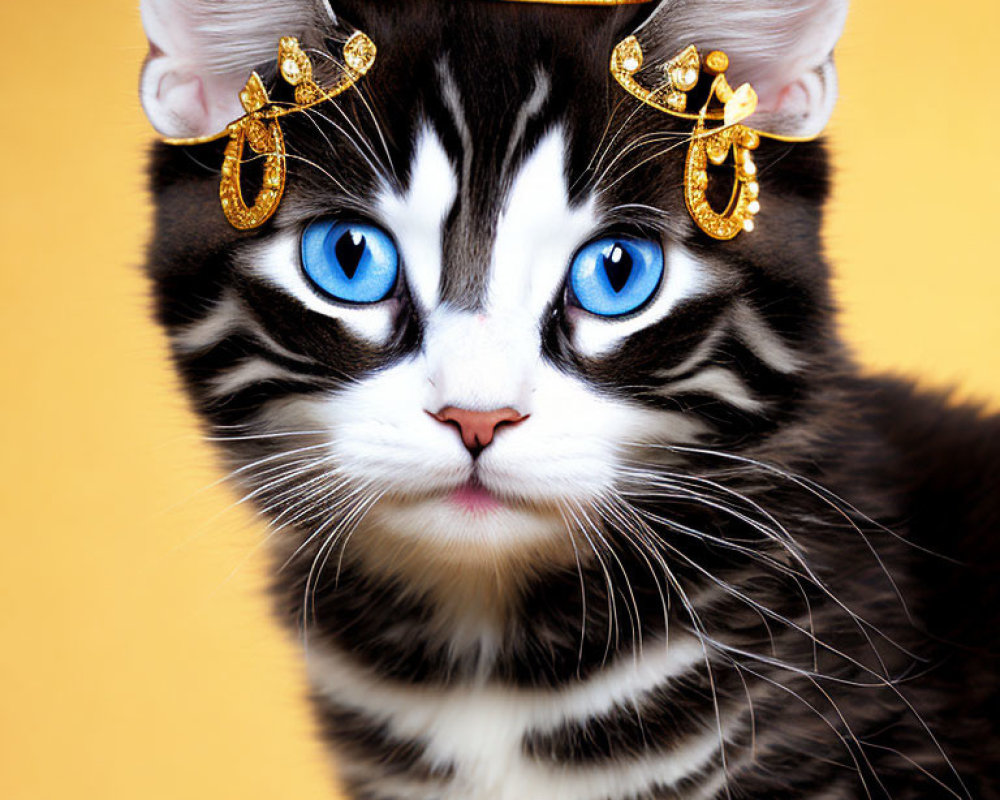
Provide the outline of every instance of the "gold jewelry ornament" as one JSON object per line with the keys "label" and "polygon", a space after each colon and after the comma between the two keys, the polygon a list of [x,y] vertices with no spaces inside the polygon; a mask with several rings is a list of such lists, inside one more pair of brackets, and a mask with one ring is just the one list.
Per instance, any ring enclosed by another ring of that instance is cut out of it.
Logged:
{"label": "gold jewelry ornament", "polygon": [[[283,196],[287,174],[285,142],[279,121],[281,117],[306,110],[337,96],[353,86],[374,64],[376,48],[370,37],[356,31],[346,42],[343,49],[344,61],[337,81],[332,87],[322,88],[314,81],[312,63],[295,37],[282,37],[278,47],[278,67],[282,78],[294,88],[295,103],[289,105],[272,103],[260,77],[256,72],[252,73],[239,97],[246,114],[233,122],[223,132],[201,137],[164,139],[165,143],[173,145],[193,145],[207,143],[229,136],[229,141],[226,145],[219,193],[223,212],[230,223],[237,229],[246,230],[258,227],[273,216]],[[265,157],[263,184],[252,205],[248,206],[242,194],[241,169],[246,143],[256,155]]]}
{"label": "gold jewelry ornament", "polygon": [[604,6],[625,5],[642,4],[652,2],[652,0],[507,0],[507,2],[516,2],[540,4],[561,5],[589,5]]}
{"label": "gold jewelry ornament", "polygon": [[[685,199],[688,210],[699,228],[711,237],[720,240],[732,240],[742,231],[751,232],[755,227],[754,218],[760,209],[757,169],[753,155],[763,137],[786,142],[808,141],[816,137],[788,137],[756,130],[740,123],[756,111],[758,102],[757,94],[748,82],[733,90],[725,75],[730,63],[727,55],[720,51],[709,52],[703,59],[695,45],[688,46],[662,66],[662,82],[652,89],[642,86],[635,77],[643,67],[644,54],[637,38],[633,35],[619,43],[612,52],[611,72],[622,87],[639,100],[667,114],[695,122],[685,165]],[[708,201],[709,165],[723,166],[731,154],[734,172],[734,185],[727,207],[723,212],[717,212]],[[688,93],[697,87],[704,73],[713,79],[706,101],[696,113],[688,111]]]}

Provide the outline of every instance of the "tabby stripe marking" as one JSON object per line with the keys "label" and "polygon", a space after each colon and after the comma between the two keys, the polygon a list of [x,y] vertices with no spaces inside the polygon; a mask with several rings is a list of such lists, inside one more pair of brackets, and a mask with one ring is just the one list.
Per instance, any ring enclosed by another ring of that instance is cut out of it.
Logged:
{"label": "tabby stripe marking", "polygon": [[[572,719],[585,719],[630,703],[659,689],[667,682],[686,674],[704,663],[704,651],[696,639],[674,634],[669,641],[651,641],[643,644],[642,651],[623,656],[593,678],[552,691],[492,685],[471,686],[459,685],[452,688],[410,687],[381,680],[357,665],[344,655],[318,644],[309,648],[308,657],[309,673],[317,690],[334,701],[376,717],[392,720],[398,732],[407,735],[420,735],[436,726],[440,727],[442,739],[448,739],[450,728],[459,728],[466,719],[475,727],[478,720],[496,714],[517,730],[516,739],[529,730],[553,729]],[[467,744],[462,734],[456,730],[454,747],[458,752]]]}
{"label": "tabby stripe marking", "polygon": [[665,380],[677,379],[702,366],[711,357],[722,340],[727,334],[727,327],[723,323],[711,329],[694,348],[690,355],[674,367],[654,372],[654,378]]}
{"label": "tabby stripe marking", "polygon": [[216,398],[227,397],[253,385],[269,381],[282,380],[300,382],[306,382],[306,377],[277,365],[263,358],[254,356],[246,359],[233,368],[212,377],[209,381],[209,396]]}
{"label": "tabby stripe marking", "polygon": [[171,338],[178,352],[188,355],[199,354],[211,349],[234,334],[245,333],[273,355],[305,364],[316,364],[315,359],[289,350],[273,339],[251,315],[231,289],[227,289],[223,296],[202,319],[184,328]]}
{"label": "tabby stripe marking", "polygon": [[215,304],[203,318],[173,335],[173,344],[183,353],[196,353],[210,348],[238,329],[240,321],[244,315],[242,306],[231,290],[227,290],[223,297]]}
{"label": "tabby stripe marking", "polygon": [[561,768],[547,769],[532,765],[521,766],[501,777],[501,790],[497,796],[507,800],[623,800],[644,796],[653,787],[674,787],[683,782],[699,776],[716,763],[715,758],[720,748],[718,733],[710,732],[692,740],[664,755],[646,756],[589,768],[576,769],[569,771]]}
{"label": "tabby stripe marking", "polygon": [[373,724],[362,714],[331,701],[322,695],[315,698],[319,711],[319,716],[326,738],[335,743],[341,751],[349,753],[352,762],[371,765],[380,777],[405,775],[408,780],[430,781],[450,778],[454,772],[453,765],[435,766],[426,762],[424,745],[415,740],[405,740],[394,737],[385,723]]}
{"label": "tabby stripe marking", "polygon": [[752,396],[741,380],[732,372],[722,367],[710,366],[689,378],[675,382],[657,390],[657,394],[666,397],[673,397],[686,394],[707,394],[717,398],[741,410],[757,413],[763,410],[765,404]]}
{"label": "tabby stripe marking", "polygon": [[780,337],[748,303],[742,301],[734,304],[732,311],[733,329],[742,342],[764,363],[773,370],[788,375],[799,371],[803,365],[800,356],[785,344]]}
{"label": "tabby stripe marking", "polygon": [[714,685],[703,668],[694,679],[686,675],[678,685],[656,691],[646,701],[617,706],[603,714],[584,720],[568,722],[559,729],[544,733],[534,732],[525,740],[525,753],[537,760],[558,764],[604,763],[615,759],[630,758],[641,753],[665,753],[683,744],[686,739],[711,731],[718,733],[715,704],[718,700],[724,730],[728,737],[743,726],[747,703],[745,691],[737,671],[713,671]]}

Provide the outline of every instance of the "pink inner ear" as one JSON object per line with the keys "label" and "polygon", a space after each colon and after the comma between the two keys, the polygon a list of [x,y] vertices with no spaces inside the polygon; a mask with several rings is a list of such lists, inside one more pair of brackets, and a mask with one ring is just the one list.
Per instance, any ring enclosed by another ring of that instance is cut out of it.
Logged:
{"label": "pink inner ear", "polygon": [[180,138],[204,136],[218,133],[244,112],[237,97],[247,75],[221,75],[200,62],[191,52],[192,43],[185,34],[181,16],[165,13],[172,9],[152,2],[143,4],[143,16],[149,48],[141,83],[142,103],[153,126],[164,136]]}
{"label": "pink inner ear", "polygon": [[142,103],[153,126],[164,136],[183,138],[218,134],[244,113],[238,96],[255,65],[275,58],[279,36],[296,34],[309,17],[316,0],[140,0],[142,21],[150,47],[142,80]]}
{"label": "pink inner ear", "polygon": [[239,95],[250,75],[250,69],[244,74],[222,75],[209,75],[202,82],[203,97],[202,101],[208,124],[211,133],[222,131],[232,122],[246,113],[239,100]]}
{"label": "pink inner ear", "polygon": [[771,105],[764,107],[769,111],[792,115],[799,115],[804,113],[808,110],[810,99],[807,89],[799,80],[783,88],[774,99]]}
{"label": "pink inner ear", "polygon": [[180,126],[191,131],[196,135],[207,129],[209,116],[206,105],[203,83],[198,77],[176,72],[168,72],[161,78],[157,92],[158,100],[176,119]]}
{"label": "pink inner ear", "polygon": [[158,132],[167,137],[181,138],[214,135],[224,130],[228,124],[242,115],[243,110],[239,102],[239,92],[242,87],[241,79],[236,76],[200,75],[195,73],[193,67],[182,58],[170,56],[151,41],[150,52],[145,65],[141,85],[141,101],[151,122]]}

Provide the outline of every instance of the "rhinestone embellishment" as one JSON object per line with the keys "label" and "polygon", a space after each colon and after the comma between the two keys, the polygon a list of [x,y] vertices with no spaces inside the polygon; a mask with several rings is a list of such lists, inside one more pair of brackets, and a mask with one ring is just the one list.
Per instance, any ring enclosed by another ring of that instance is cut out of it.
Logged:
{"label": "rhinestone embellishment", "polygon": [[[662,66],[663,80],[650,89],[639,83],[637,76],[644,66],[644,55],[638,38],[633,35],[620,42],[613,50],[610,69],[614,77],[625,90],[644,103],[672,116],[695,122],[685,163],[684,193],[686,206],[697,226],[707,235],[718,240],[732,240],[742,232],[752,232],[756,227],[755,217],[761,210],[758,170],[754,155],[760,144],[762,136],[783,141],[807,141],[807,138],[784,137],[755,130],[742,123],[756,111],[758,102],[757,94],[748,82],[733,90],[724,74],[731,63],[723,51],[712,51],[702,58],[694,45],[686,47]],[[711,168],[723,166],[730,162],[733,170],[733,185],[728,204],[721,212],[714,209],[707,196]],[[699,112],[688,111],[688,93],[697,88],[703,74],[713,78],[708,96]]]}

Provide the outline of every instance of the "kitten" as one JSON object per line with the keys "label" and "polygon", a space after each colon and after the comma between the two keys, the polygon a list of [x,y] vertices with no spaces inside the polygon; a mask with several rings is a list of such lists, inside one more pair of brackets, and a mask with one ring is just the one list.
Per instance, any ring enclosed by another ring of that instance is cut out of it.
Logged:
{"label": "kitten", "polygon": [[613,46],[639,28],[663,61],[690,44],[729,53],[733,80],[753,82],[769,129],[796,135],[823,129],[837,93],[832,53],[846,13],[844,0],[687,0],[591,8],[502,1],[142,0],[151,49],[143,74],[142,99],[152,124],[167,137],[218,132],[242,113],[236,97],[252,68],[278,93],[274,46],[280,36],[297,36],[324,80],[332,80],[354,25],[377,43],[377,62],[352,91],[282,121],[288,153],[288,188],[274,219],[248,232],[229,226],[218,202],[223,143],[155,148],[151,165],[157,222],[148,260],[158,309],[192,402],[233,467],[233,477],[271,519],[279,614],[303,635],[316,712],[352,799],[376,800],[647,800],[663,798],[1000,798],[996,588],[998,504],[990,491],[1000,468],[1000,422],[893,380],[862,378],[838,339],[820,233],[829,167],[823,143],[762,143],[756,154],[762,202],[756,231],[722,243],[700,232],[685,209],[682,178],[690,125],[636,102],[612,80],[608,67]]}

